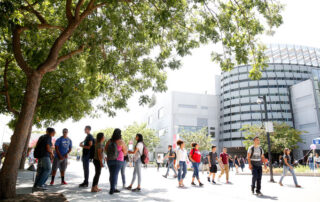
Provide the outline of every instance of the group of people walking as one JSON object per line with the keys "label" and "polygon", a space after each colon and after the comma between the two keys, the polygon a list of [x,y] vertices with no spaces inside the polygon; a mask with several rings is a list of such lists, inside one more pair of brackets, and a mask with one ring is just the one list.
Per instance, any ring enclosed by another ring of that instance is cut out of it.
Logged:
{"label": "group of people walking", "polygon": [[[142,134],[137,134],[135,139],[137,143],[133,151],[128,151],[126,144],[122,139],[121,130],[117,128],[114,131],[111,138],[105,143],[105,137],[103,133],[98,133],[96,139],[91,135],[91,126],[85,126],[86,139],[80,143],[80,147],[82,147],[82,160],[84,175],[84,181],[78,186],[84,188],[89,186],[89,166],[92,160],[96,171],[95,172],[92,185],[91,192],[97,192],[102,191],[98,186],[102,168],[104,167],[104,154],[106,153],[107,157],[106,160],[109,172],[109,177],[110,189],[109,194],[119,193],[121,191],[117,189],[118,175],[121,173],[123,188],[134,191],[141,191],[141,167],[142,163],[146,162],[145,147]],[[61,175],[61,185],[67,185],[64,176],[68,163],[68,155],[72,149],[72,142],[70,138],[68,138],[68,130],[63,128],[63,135],[56,140],[55,145],[55,151],[52,150],[52,138],[56,133],[53,128],[47,128],[46,134],[40,137],[34,151],[34,157],[38,159],[38,164],[37,173],[33,188],[33,191],[40,191],[47,190],[45,184],[51,172],[51,180],[50,185],[54,185],[55,176],[58,168],[60,171]],[[125,170],[128,159],[128,154],[132,154],[134,157],[134,168],[132,180],[130,185],[126,188],[126,183]],[[138,177],[138,186],[133,190],[133,185],[136,179]]]}

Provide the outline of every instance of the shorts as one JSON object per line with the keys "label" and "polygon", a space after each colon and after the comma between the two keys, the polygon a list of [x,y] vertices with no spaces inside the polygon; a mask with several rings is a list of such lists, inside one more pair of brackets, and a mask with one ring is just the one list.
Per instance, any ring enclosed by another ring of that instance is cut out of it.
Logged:
{"label": "shorts", "polygon": [[66,158],[62,160],[61,161],[58,157],[54,157],[53,163],[52,165],[52,169],[53,171],[57,171],[58,167],[60,171],[63,172],[66,170],[68,162],[68,159]]}
{"label": "shorts", "polygon": [[217,166],[215,165],[211,165],[210,169],[210,173],[217,173]]}

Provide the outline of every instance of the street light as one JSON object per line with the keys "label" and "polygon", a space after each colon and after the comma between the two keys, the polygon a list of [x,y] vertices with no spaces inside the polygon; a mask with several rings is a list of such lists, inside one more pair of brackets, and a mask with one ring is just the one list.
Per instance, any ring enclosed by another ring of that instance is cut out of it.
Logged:
{"label": "street light", "polygon": [[[273,178],[273,169],[272,162],[271,149],[271,145],[270,136],[269,132],[266,127],[265,127],[267,135],[268,149],[269,166],[270,168],[270,182],[275,182]],[[263,103],[264,105],[265,119],[265,123],[269,122],[268,121],[267,104],[266,99],[266,95],[262,95],[264,96],[259,96],[257,100],[258,105]],[[261,112],[261,116],[263,115]]]}

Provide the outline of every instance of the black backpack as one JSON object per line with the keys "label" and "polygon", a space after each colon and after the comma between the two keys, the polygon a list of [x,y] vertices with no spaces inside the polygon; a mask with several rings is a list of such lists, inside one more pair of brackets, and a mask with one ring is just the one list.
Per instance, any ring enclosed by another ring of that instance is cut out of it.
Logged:
{"label": "black backpack", "polygon": [[36,146],[34,150],[34,158],[40,158],[44,156],[44,147],[42,143],[45,137],[45,135],[42,135],[38,140]]}
{"label": "black backpack", "polygon": [[109,140],[110,142],[108,146],[107,151],[106,150],[108,160],[116,160],[118,157],[119,153],[117,148],[117,144],[114,142],[110,140]]}
{"label": "black backpack", "polygon": [[89,155],[90,153],[89,158],[90,159],[94,159],[95,151],[95,140],[93,137],[93,142],[91,147],[90,148]]}

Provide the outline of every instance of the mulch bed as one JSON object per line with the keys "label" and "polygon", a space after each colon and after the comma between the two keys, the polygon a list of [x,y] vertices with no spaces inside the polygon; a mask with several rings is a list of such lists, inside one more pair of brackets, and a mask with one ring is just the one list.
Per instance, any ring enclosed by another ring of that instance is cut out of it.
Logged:
{"label": "mulch bed", "polygon": [[25,194],[17,195],[16,198],[12,199],[3,200],[3,201],[8,202],[67,202],[67,200],[63,194],[59,193],[50,193],[38,192],[34,192],[36,193],[29,194]]}

